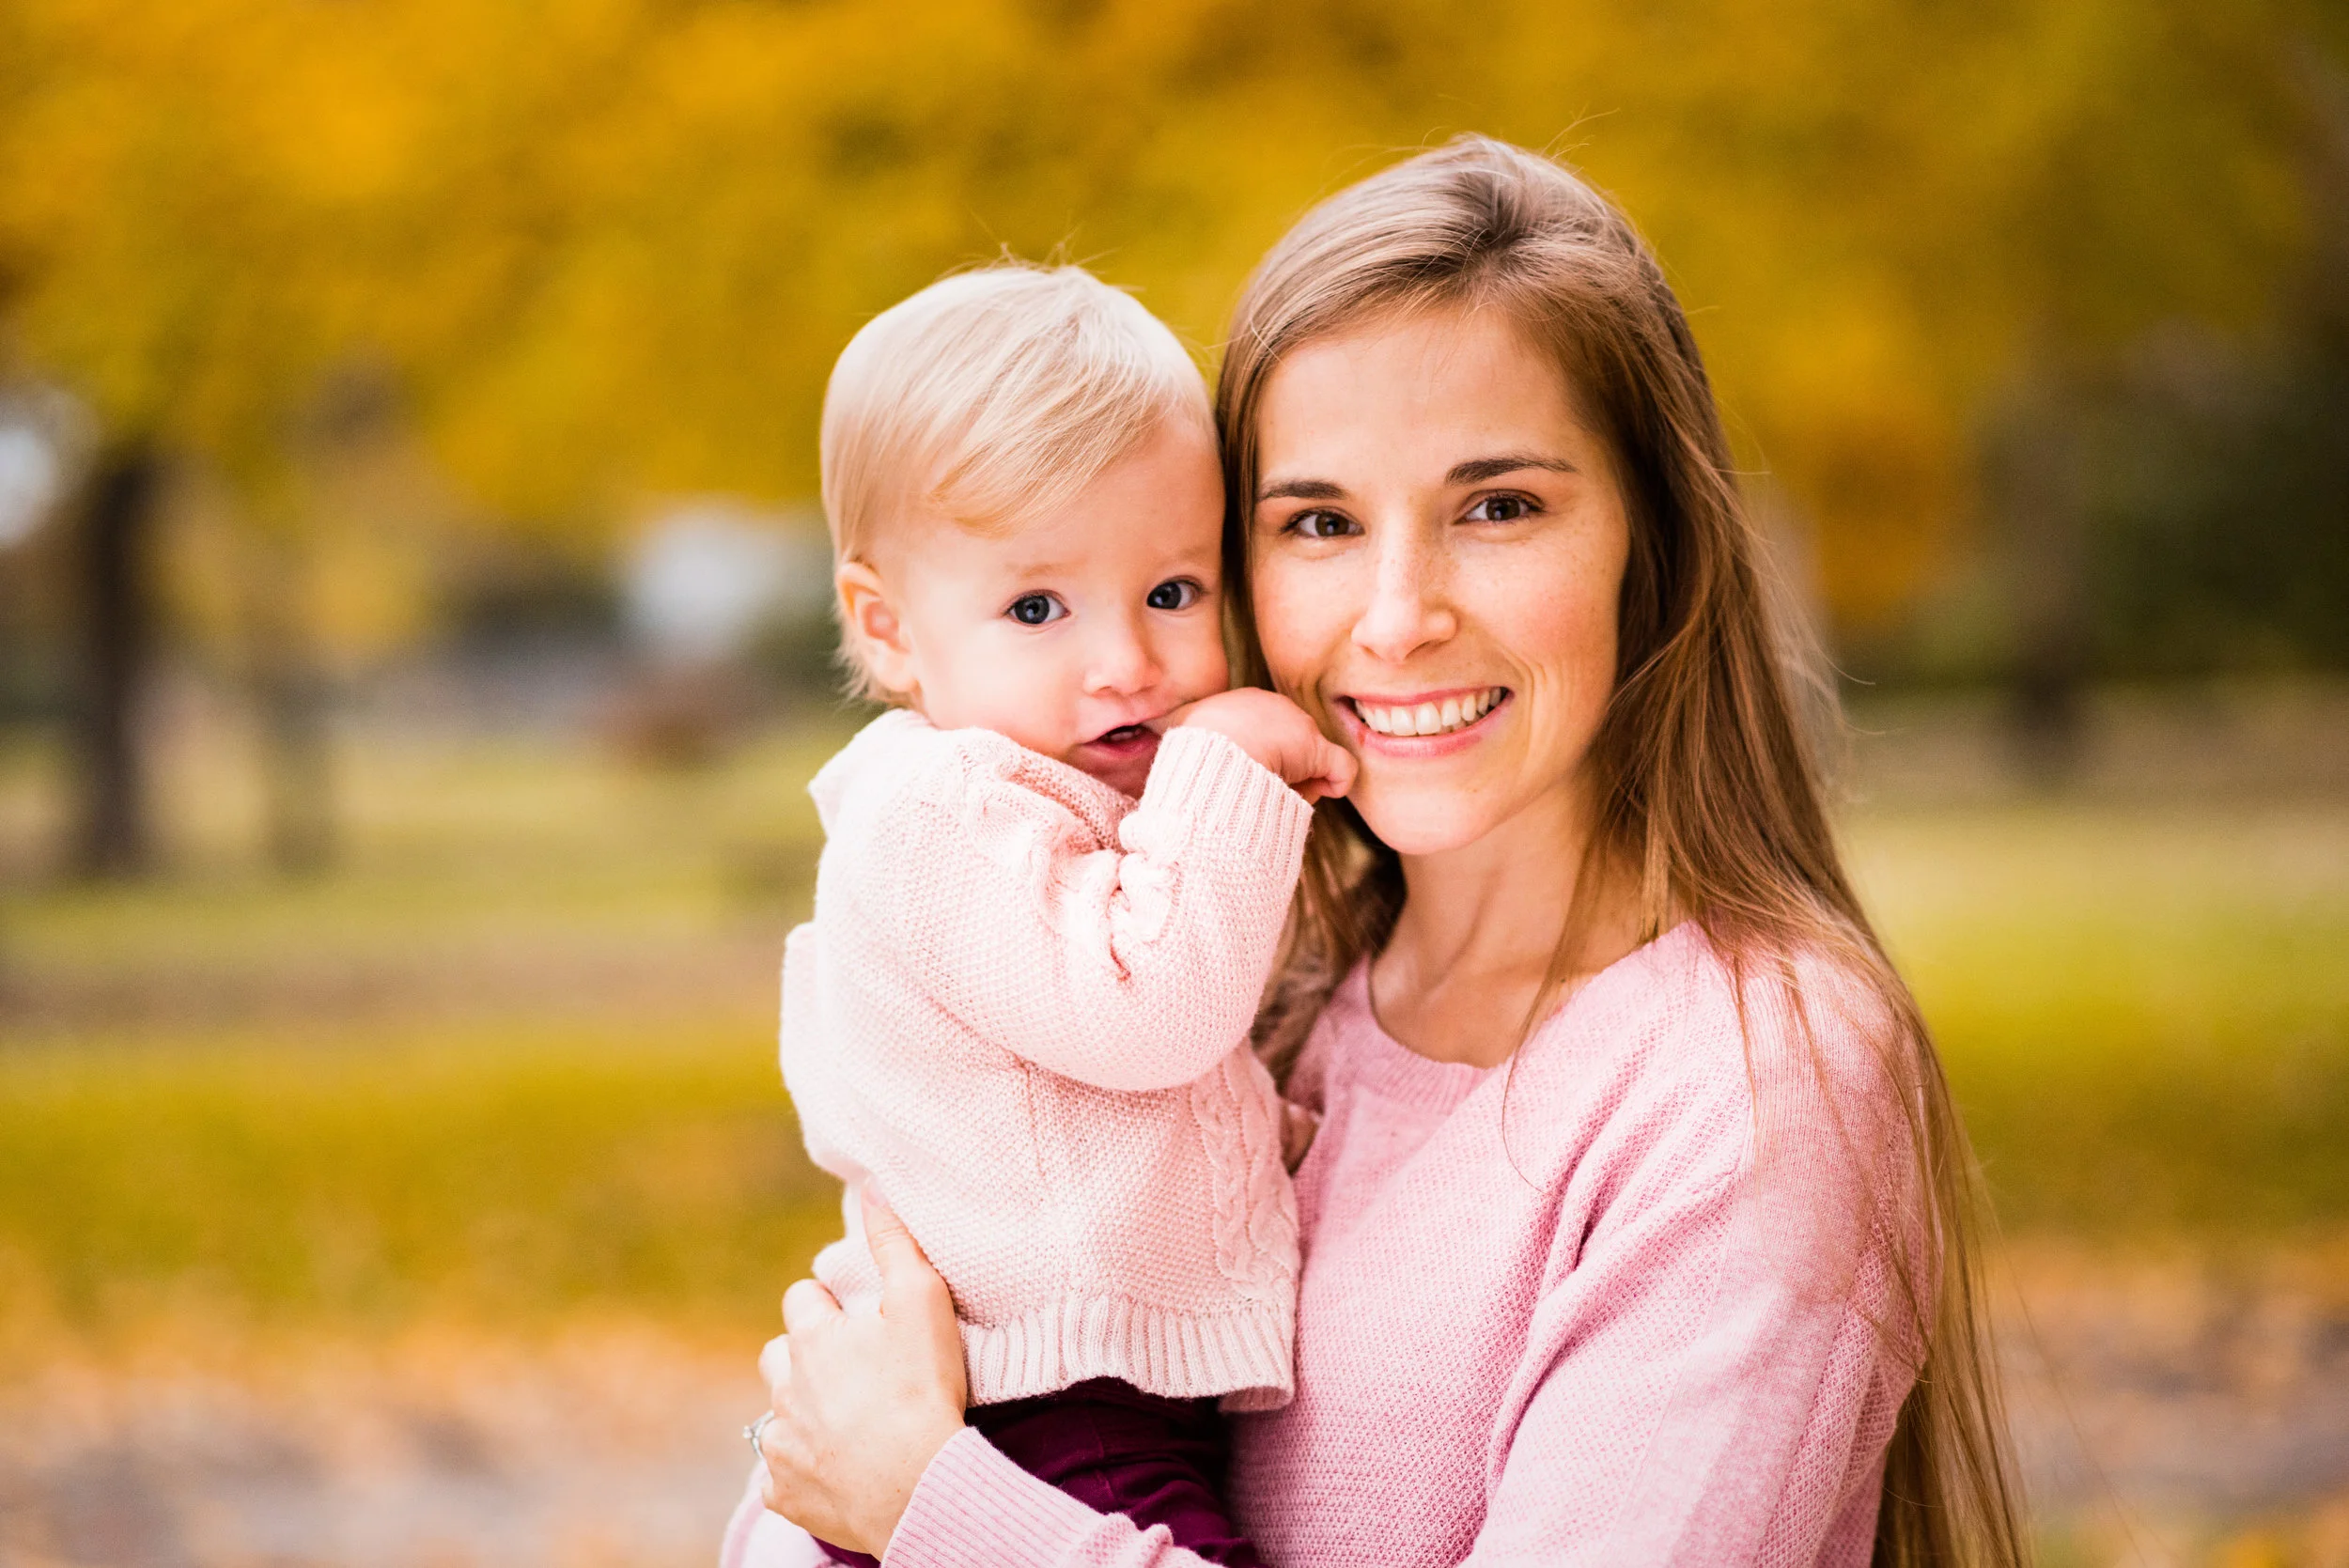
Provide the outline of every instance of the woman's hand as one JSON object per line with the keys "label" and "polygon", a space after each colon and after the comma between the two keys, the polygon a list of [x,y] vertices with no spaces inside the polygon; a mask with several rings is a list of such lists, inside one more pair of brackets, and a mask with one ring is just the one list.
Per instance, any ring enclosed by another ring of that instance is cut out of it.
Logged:
{"label": "woman's hand", "polygon": [[873,1199],[863,1201],[865,1234],[883,1284],[879,1315],[847,1314],[825,1286],[810,1279],[797,1281],[782,1299],[787,1335],[770,1343],[760,1363],[772,1387],[772,1415],[760,1432],[765,1505],[826,1543],[881,1556],[926,1466],[964,1423],[967,1382],[959,1330],[949,1291],[900,1219]]}

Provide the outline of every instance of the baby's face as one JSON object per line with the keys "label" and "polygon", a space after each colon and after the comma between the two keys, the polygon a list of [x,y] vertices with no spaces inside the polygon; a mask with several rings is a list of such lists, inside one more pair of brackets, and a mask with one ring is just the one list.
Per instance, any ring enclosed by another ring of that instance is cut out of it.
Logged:
{"label": "baby's face", "polygon": [[1108,469],[1066,505],[988,537],[938,519],[908,532],[905,543],[878,563],[900,628],[901,671],[880,670],[888,684],[911,692],[925,715],[941,728],[985,727],[1078,768],[1130,795],[1139,795],[1159,743],[1153,724],[1181,706],[1226,689],[1229,678],[1221,630],[1221,478],[1213,441],[1204,432],[1172,420],[1130,455]]}

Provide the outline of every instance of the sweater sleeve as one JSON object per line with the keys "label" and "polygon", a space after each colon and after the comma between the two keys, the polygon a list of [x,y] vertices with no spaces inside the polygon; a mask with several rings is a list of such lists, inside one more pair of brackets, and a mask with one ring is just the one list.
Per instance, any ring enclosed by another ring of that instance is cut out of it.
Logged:
{"label": "sweater sleeve", "polygon": [[1021,1469],[971,1427],[951,1438],[928,1465],[883,1556],[883,1568],[1213,1568],[1206,1559],[1171,1544],[1164,1530],[1143,1531],[1123,1514],[1104,1514]]}
{"label": "sweater sleeve", "polygon": [[[1864,1560],[1876,1513],[1875,1468],[1864,1487],[1844,1491],[1845,1462],[1856,1442],[1882,1446],[1909,1376],[1890,1366],[1867,1314],[1890,1308],[1880,1270],[1858,1295],[1800,1303],[1800,1288],[1707,1277],[1723,1265],[1734,1202],[1716,1191],[1626,1240],[1623,1258],[1595,1260],[1603,1272],[1637,1253],[1649,1276],[1634,1300],[1616,1299],[1602,1312],[1564,1308],[1588,1331],[1586,1343],[1548,1362],[1501,1450],[1484,1527],[1463,1568],[1532,1568],[1538,1564],[1675,1565],[1810,1564],[1828,1557]],[[1206,1560],[1116,1514],[1104,1515],[1021,1470],[970,1429],[954,1437],[926,1471],[890,1546],[884,1568],[1203,1568]],[[1661,1384],[1662,1399],[1650,1410],[1626,1403],[1626,1389]],[[1661,1358],[1642,1364],[1625,1359],[1654,1343]],[[1827,1551],[1830,1539],[1859,1545],[1858,1553]]]}
{"label": "sweater sleeve", "polygon": [[[1463,1563],[1478,1568],[1580,1564],[1654,1568],[1867,1560],[1881,1483],[1881,1452],[1913,1378],[1915,1341],[1900,1328],[1907,1298],[1892,1267],[1892,1234],[1911,1232],[1899,1142],[1881,1123],[1845,1126],[1765,1063],[1764,1112],[1743,1098],[1670,1108],[1671,1130],[1647,1129],[1641,1157],[1604,1174],[1617,1193],[1587,1235],[1557,1237],[1518,1368],[1503,1391],[1487,1457],[1485,1520]],[[1052,1490],[966,1432],[946,1446],[924,1476],[889,1550],[888,1568],[1196,1568],[1202,1560]],[[1422,1281],[1430,1312],[1444,1311],[1443,1280]]]}
{"label": "sweater sleeve", "polygon": [[1856,1531],[1862,1561],[1875,1525],[1880,1466],[1852,1467],[1853,1453],[1880,1452],[1912,1376],[1899,1330],[1902,1310],[1880,1230],[1837,1212],[1853,1194],[1835,1182],[1811,1204],[1766,1192],[1750,1170],[1716,1183],[1692,1183],[1610,1234],[1594,1238],[1537,1310],[1535,1330],[1491,1459],[1488,1511],[1469,1561],[1477,1564],[1801,1564],[1855,1559],[1842,1548]]}
{"label": "sweater sleeve", "polygon": [[832,1560],[809,1534],[764,1507],[761,1483],[764,1466],[754,1466],[720,1544],[719,1568],[832,1568]]}
{"label": "sweater sleeve", "polygon": [[1117,847],[1104,849],[1070,805],[1002,772],[978,766],[900,795],[878,844],[876,890],[925,993],[972,1030],[1036,1065],[1106,1090],[1169,1089],[1198,1079],[1245,1040],[1277,947],[1311,822],[1311,807],[1281,780],[1219,733],[1177,727],[1162,740],[1140,803],[1119,824]]}

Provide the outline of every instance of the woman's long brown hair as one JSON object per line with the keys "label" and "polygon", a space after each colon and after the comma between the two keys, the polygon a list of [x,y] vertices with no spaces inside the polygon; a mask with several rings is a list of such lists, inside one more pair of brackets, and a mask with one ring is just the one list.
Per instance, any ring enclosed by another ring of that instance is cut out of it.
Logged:
{"label": "woman's long brown hair", "polygon": [[[1554,1004],[1568,978],[1596,884],[1633,888],[1645,934],[1692,917],[1737,972],[1791,975],[1794,955],[1823,955],[1863,979],[1889,1018],[1878,1063],[1906,1113],[1930,1277],[1890,1248],[1914,1322],[1881,1326],[1894,1342],[1922,1350],[1888,1452],[1874,1561],[1886,1565],[2015,1565],[2026,1555],[1974,1237],[1985,1220],[1977,1170],[1925,1024],[1846,878],[1794,702],[1798,674],[1768,599],[1762,550],[1736,480],[1716,400],[1683,312],[1648,249],[1614,206],[1554,161],[1483,137],[1464,137],[1357,183],[1310,210],[1261,263],[1237,306],[1220,373],[1217,413],[1226,447],[1226,577],[1244,665],[1263,678],[1248,594],[1258,409],[1272,371],[1296,348],[1394,311],[1497,308],[1554,353],[1579,411],[1616,454],[1633,536],[1619,607],[1619,679],[1591,754],[1598,784],[1598,830],[1532,1022]],[[1401,862],[1343,801],[1325,803],[1311,844],[1284,968],[1259,1025],[1260,1046],[1283,1073],[1337,979],[1388,939],[1405,897]]]}

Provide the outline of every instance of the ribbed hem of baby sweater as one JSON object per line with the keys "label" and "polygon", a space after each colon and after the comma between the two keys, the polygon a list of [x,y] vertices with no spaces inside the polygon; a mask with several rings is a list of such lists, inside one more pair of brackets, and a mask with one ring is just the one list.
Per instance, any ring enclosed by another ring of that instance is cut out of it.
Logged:
{"label": "ribbed hem of baby sweater", "polygon": [[1312,824],[1313,809],[1297,791],[1221,732],[1179,725],[1166,733],[1155,755],[1141,803],[1143,808],[1163,813],[1212,831],[1230,852],[1252,857],[1257,854],[1294,872]]}
{"label": "ribbed hem of baby sweater", "polygon": [[1033,1568],[1033,1564],[1072,1560],[1086,1539],[1111,1523],[1081,1502],[1019,1467],[974,1429],[966,1427],[949,1439],[926,1467],[892,1536],[882,1560],[884,1568]]}
{"label": "ribbed hem of baby sweater", "polygon": [[1180,1400],[1239,1393],[1234,1407],[1276,1408],[1293,1389],[1294,1308],[1287,1299],[1209,1315],[1181,1312],[1121,1297],[1063,1298],[1003,1324],[961,1326],[972,1403],[994,1403],[1049,1393],[1093,1377],[1115,1377],[1151,1393]]}

